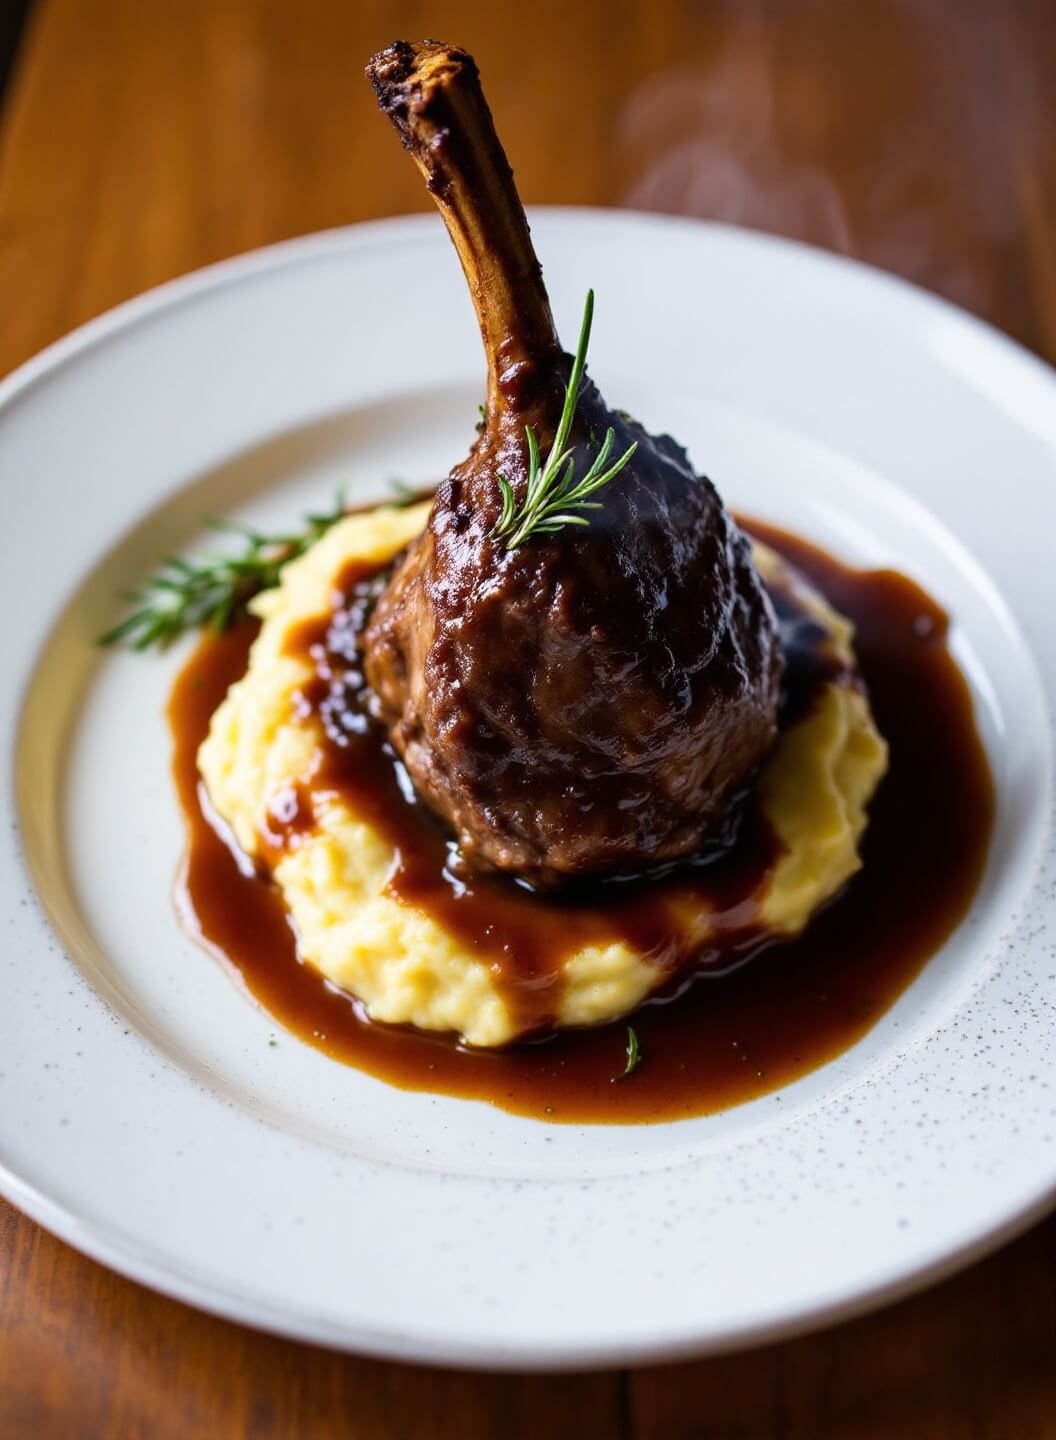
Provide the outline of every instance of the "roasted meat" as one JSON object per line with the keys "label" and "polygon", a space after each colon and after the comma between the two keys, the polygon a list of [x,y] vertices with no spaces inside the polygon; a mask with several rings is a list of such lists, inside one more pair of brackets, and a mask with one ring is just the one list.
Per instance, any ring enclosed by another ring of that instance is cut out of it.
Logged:
{"label": "roasted meat", "polygon": [[682,447],[608,407],[587,376],[579,383],[568,441],[576,473],[586,474],[611,427],[613,457],[637,446],[628,463],[592,497],[599,508],[582,512],[588,524],[562,524],[513,544],[499,536],[504,485],[523,506],[531,465],[528,430],[546,456],[558,430],[573,364],[558,339],[528,226],[470,55],[435,42],[398,43],[372,58],[367,71],[382,106],[421,169],[458,250],[479,320],[488,369],[483,425],[468,457],[440,484],[426,530],[398,567],[376,607],[365,637],[365,668],[378,711],[420,797],[453,833],[465,868],[498,869],[539,888],[555,888],[582,877],[635,873],[696,852],[716,834],[775,738],[781,667],[774,618],[743,538],[710,482],[695,473]]}

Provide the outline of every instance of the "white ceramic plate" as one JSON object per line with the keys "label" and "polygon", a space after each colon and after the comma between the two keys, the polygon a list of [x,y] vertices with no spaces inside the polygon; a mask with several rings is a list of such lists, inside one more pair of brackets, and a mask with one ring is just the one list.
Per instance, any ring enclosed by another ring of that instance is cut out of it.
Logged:
{"label": "white ceramic plate", "polygon": [[395,1091],[282,1034],[177,927],[170,896],[183,836],[170,781],[162,706],[178,660],[99,654],[91,641],[114,616],[113,591],[142,577],[162,552],[192,544],[205,511],[286,523],[345,481],[355,499],[384,494],[389,477],[425,482],[463,454],[483,385],[479,341],[456,259],[436,218],[390,222],[297,241],[179,281],[88,325],[0,387],[3,814],[0,860],[0,1182],[9,1199],[78,1248],[165,1292],[268,1329],[382,1355],[477,1366],[564,1367],[664,1357],[737,1346],[848,1314],[938,1276],[1007,1236],[1049,1205],[1056,1176],[1056,1091],[1051,1086],[1056,990],[1056,870],[1048,837],[1056,638],[1052,612],[1056,484],[1056,385],[1046,368],[984,326],[891,278],[803,248],[726,229],[624,214],[540,211],[533,226],[562,330],[572,335],[588,284],[599,296],[591,369],[611,400],[681,438],[735,506],[806,533],[853,562],[897,565],[949,607],[1000,793],[989,869],[969,919],[887,1016],[846,1056],[781,1092],[714,1117],[648,1127],[550,1127],[468,1101]]}

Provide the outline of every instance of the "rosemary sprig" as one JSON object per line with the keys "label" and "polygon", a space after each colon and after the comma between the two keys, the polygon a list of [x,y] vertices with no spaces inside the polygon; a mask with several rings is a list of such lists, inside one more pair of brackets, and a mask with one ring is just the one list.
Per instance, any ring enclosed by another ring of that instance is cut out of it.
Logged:
{"label": "rosemary sprig", "polygon": [[206,522],[213,531],[238,533],[244,540],[239,553],[206,555],[195,563],[175,555],[165,557],[157,574],[135,590],[123,593],[121,598],[134,607],[129,615],[99,638],[99,645],[110,646],[123,642],[139,652],[155,646],[164,649],[188,629],[208,627],[220,633],[244,612],[247,602],[256,594],[275,585],[284,566],[307,550],[346,513],[343,495],[339,493],[331,510],[305,516],[304,529],[294,534],[266,535],[250,527],[219,519]]}
{"label": "rosemary sprig", "polygon": [[502,511],[492,533],[495,538],[504,540],[508,550],[516,550],[534,535],[552,534],[566,525],[589,526],[589,518],[581,512],[602,508],[600,502],[589,498],[618,474],[630,460],[638,446],[636,441],[613,463],[608,464],[615,441],[615,432],[611,426],[585,475],[576,479],[574,453],[567,443],[574,417],[585,367],[593,314],[594,294],[588,290],[581,329],[554,443],[544,463],[541,459],[538,438],[530,425],[525,427],[529,458],[529,474],[524,496],[519,505],[507,476],[496,476],[502,496]]}

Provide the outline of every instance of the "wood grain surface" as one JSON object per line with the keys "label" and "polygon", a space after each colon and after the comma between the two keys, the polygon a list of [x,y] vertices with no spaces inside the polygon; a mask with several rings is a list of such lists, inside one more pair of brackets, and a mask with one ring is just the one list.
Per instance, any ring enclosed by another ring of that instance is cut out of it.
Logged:
{"label": "wood grain surface", "polygon": [[[475,51],[526,201],[633,206],[720,218],[796,236],[894,269],[974,310],[1050,359],[1056,361],[1056,6],[1049,0],[649,0],[542,0],[526,3],[328,0],[41,0],[31,16],[0,119],[0,374],[82,321],[140,290],[221,257],[307,231],[426,206],[414,168],[401,159],[360,74],[367,54],[397,36],[443,35]],[[679,1367],[557,1378],[440,1373],[355,1359],[261,1336],[160,1298],[93,1265],[0,1203],[0,1437],[180,1437],[584,1436],[740,1440],[919,1437],[1056,1437],[1056,1222],[1050,1221],[962,1276],[870,1318],[778,1347]]]}

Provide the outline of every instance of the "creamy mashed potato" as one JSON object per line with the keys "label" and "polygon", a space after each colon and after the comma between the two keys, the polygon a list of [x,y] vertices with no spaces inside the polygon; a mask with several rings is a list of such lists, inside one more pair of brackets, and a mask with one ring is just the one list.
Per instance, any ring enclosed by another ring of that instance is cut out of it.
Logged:
{"label": "creamy mashed potato", "polygon": [[[345,519],[283,572],[282,583],[253,602],[263,622],[245,677],[230,688],[199,751],[199,767],[211,800],[246,854],[271,871],[296,926],[302,955],[336,985],[360,998],[373,1019],[456,1033],[475,1046],[500,1046],[516,1038],[517,1027],[492,964],[475,956],[429,915],[386,892],[394,857],[391,846],[338,795],[311,788],[321,751],[316,719],[298,716],[297,693],[313,676],[309,661],[283,648],[291,627],[330,611],[335,579],[351,560],[385,563],[423,529],[429,502],[402,509],[387,507]],[[858,842],[866,824],[866,807],[886,766],[886,747],[877,732],[866,699],[853,678],[852,628],[765,547],[755,545],[756,563],[765,579],[793,591],[827,633],[827,643],[848,672],[828,684],[803,718],[783,731],[759,780],[765,812],[783,847],[750,903],[759,924],[778,934],[795,934],[859,867]],[[569,1026],[593,1024],[624,1015],[668,976],[621,940],[578,949],[564,964],[556,1024]],[[287,852],[272,857],[262,837],[265,815],[298,785],[311,791],[315,827]],[[688,949],[718,932],[726,919],[675,899],[670,914]]]}

